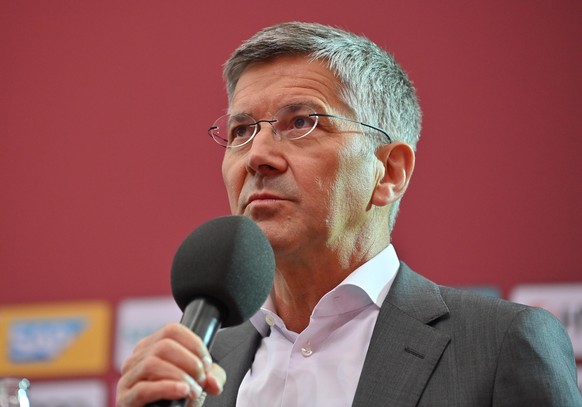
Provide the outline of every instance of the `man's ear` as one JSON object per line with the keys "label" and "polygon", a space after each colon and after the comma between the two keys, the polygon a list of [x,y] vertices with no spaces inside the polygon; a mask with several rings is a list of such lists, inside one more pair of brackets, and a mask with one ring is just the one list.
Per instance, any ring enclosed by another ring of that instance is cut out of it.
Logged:
{"label": "man's ear", "polygon": [[379,148],[376,153],[378,161],[377,182],[372,195],[371,203],[376,206],[385,206],[391,204],[403,196],[410,181],[415,165],[415,154],[411,147],[407,144],[402,142],[393,142]]}

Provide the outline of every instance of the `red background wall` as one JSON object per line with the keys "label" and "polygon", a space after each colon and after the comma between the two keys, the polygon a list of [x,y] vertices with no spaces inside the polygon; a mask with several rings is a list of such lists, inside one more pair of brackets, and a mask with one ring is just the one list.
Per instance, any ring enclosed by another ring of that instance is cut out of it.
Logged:
{"label": "red background wall", "polygon": [[582,90],[582,1],[482,1],[400,2],[367,0],[339,3],[299,0],[294,2],[248,1],[59,1],[2,1],[0,9],[0,305],[59,300],[105,299],[114,304],[125,297],[169,294],[169,266],[177,246],[188,232],[208,219],[229,213],[220,175],[221,150],[206,136],[206,128],[227,107],[220,66],[241,41],[266,25],[289,20],[318,21],[362,33],[393,53],[415,82],[424,112],[424,125],[413,182],[403,202],[394,237],[399,256],[419,272],[445,285],[496,285],[506,297],[514,285],[526,282],[569,282],[582,280],[582,186],[582,122],[579,115]]}

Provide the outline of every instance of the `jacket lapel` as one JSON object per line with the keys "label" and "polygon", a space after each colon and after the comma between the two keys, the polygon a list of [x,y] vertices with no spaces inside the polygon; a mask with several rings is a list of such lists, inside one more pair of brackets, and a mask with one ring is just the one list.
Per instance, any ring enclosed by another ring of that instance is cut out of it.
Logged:
{"label": "jacket lapel", "polygon": [[217,335],[217,339],[211,349],[211,353],[216,363],[220,364],[228,373],[228,377],[222,394],[218,397],[207,396],[204,405],[206,407],[219,406],[223,407],[228,406],[235,406],[239,387],[244,377],[251,366],[257,349],[262,338],[249,321],[239,326],[226,329],[226,335],[222,336],[220,332]]}
{"label": "jacket lapel", "polygon": [[396,278],[389,293],[380,310],[365,360],[353,403],[354,407],[389,406],[416,406],[419,399],[450,338],[431,327],[429,323],[448,314],[448,310],[441,296],[437,285],[415,273],[402,263]]}

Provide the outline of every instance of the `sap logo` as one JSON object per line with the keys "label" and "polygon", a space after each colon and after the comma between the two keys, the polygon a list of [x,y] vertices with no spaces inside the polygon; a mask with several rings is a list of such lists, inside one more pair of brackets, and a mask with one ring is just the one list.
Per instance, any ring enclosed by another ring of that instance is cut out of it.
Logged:
{"label": "sap logo", "polygon": [[10,360],[16,363],[20,363],[46,361],[55,360],[81,333],[87,324],[85,320],[81,318],[73,319],[29,320],[12,322],[10,327],[9,348],[9,354]]}

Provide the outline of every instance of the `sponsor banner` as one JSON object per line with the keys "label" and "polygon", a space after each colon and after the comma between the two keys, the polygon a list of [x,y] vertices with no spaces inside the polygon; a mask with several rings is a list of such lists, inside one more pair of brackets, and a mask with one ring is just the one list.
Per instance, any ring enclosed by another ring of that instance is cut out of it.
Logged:
{"label": "sponsor banner", "polygon": [[20,376],[29,378],[84,374],[101,374],[107,370],[109,358],[110,322],[110,308],[107,303],[98,301],[84,301],[86,302],[52,303],[0,307],[0,376]]}
{"label": "sponsor banner", "polygon": [[183,314],[176,304],[172,297],[153,297],[151,298],[140,298],[128,299],[120,303],[118,307],[116,339],[115,362],[116,369],[120,370],[123,363],[132,353],[135,346],[139,340],[170,322],[178,322]]}
{"label": "sponsor banner", "polygon": [[30,390],[30,405],[34,407],[107,407],[107,387],[103,382],[96,380],[80,380],[76,381],[32,382]]}
{"label": "sponsor banner", "polygon": [[517,286],[511,293],[510,300],[519,303],[543,308],[549,311],[559,319],[565,326],[572,341],[574,349],[574,353],[577,359],[582,359],[582,283],[572,283],[568,284],[531,284]]}

